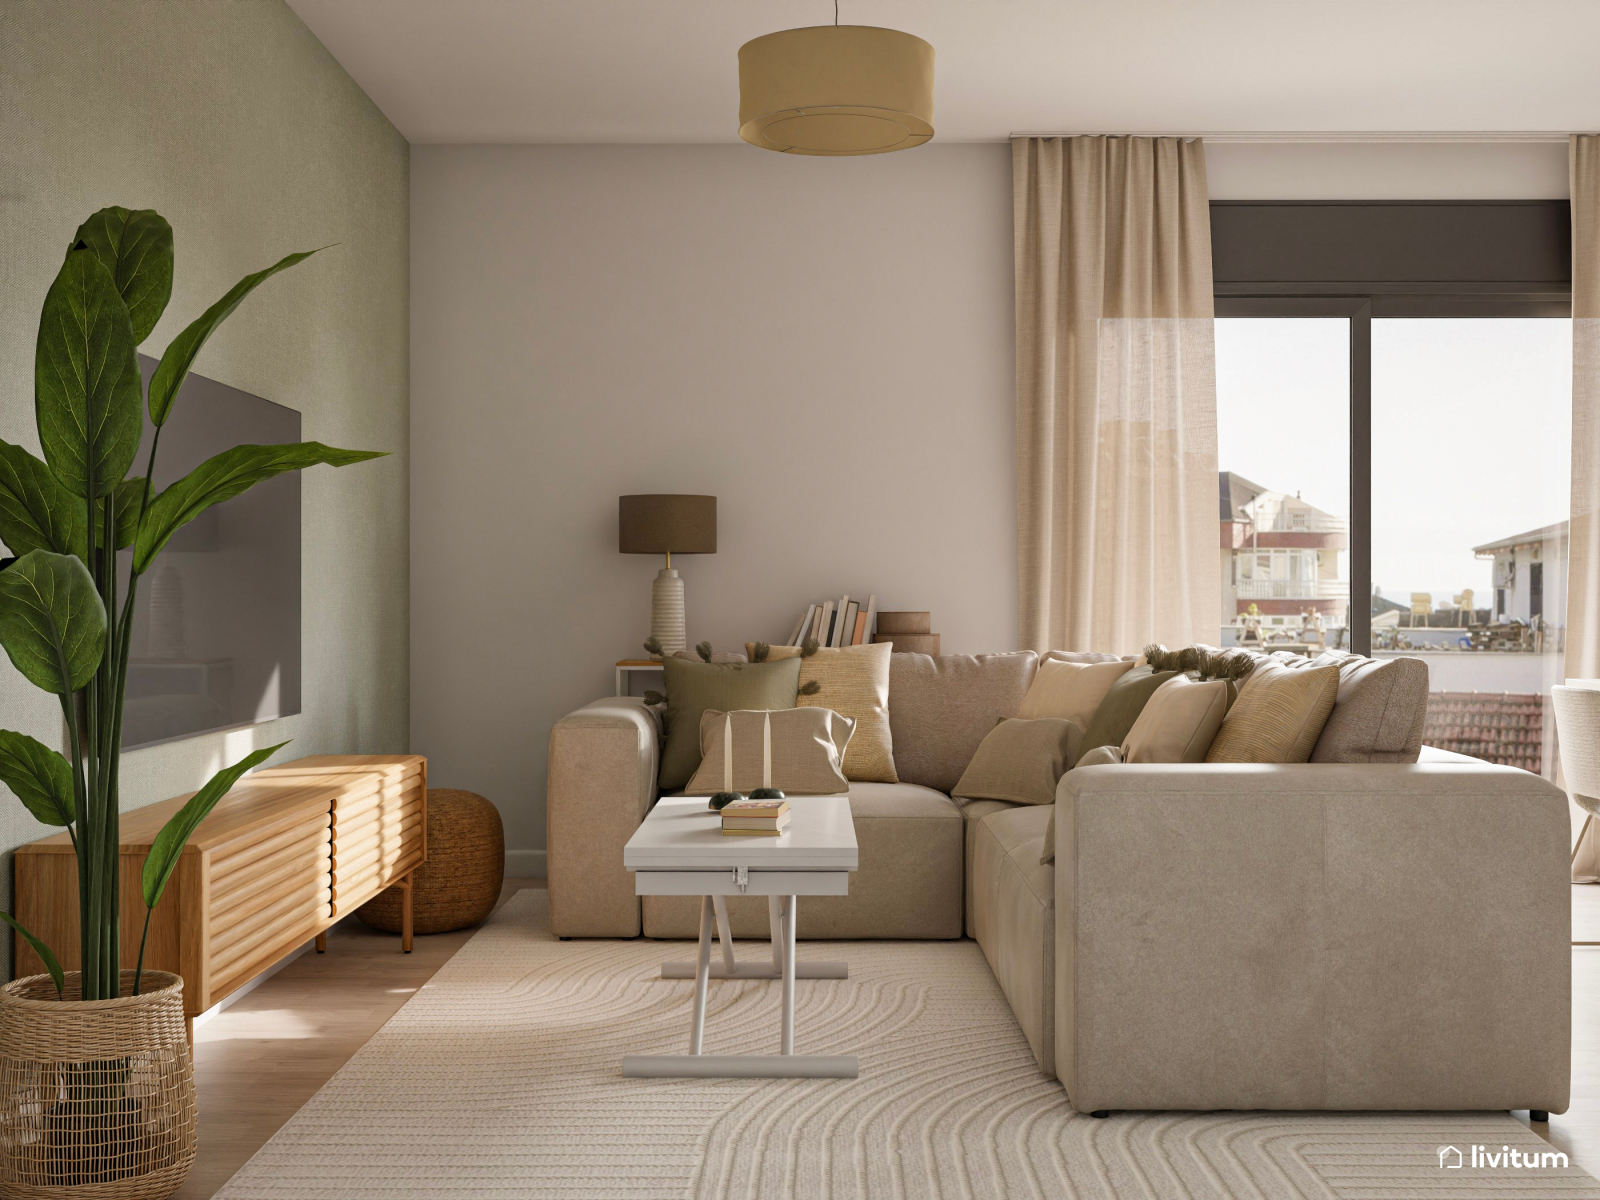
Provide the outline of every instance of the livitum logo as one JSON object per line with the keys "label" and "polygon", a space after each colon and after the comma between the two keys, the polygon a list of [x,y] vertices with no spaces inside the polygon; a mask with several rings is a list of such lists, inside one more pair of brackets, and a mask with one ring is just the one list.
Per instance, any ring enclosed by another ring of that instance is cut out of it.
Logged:
{"label": "livitum logo", "polygon": [[1466,1153],[1452,1145],[1440,1147],[1438,1151],[1439,1167],[1443,1169],[1460,1169],[1465,1166],[1476,1168],[1531,1169],[1550,1168],[1565,1168],[1569,1166],[1568,1156],[1561,1152],[1530,1152],[1506,1146],[1501,1146],[1497,1152],[1483,1145],[1471,1145]]}

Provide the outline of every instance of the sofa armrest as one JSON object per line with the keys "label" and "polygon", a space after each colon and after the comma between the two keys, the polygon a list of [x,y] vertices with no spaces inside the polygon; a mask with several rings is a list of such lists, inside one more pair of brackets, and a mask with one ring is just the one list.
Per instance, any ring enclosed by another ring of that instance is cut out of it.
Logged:
{"label": "sofa armrest", "polygon": [[1081,1109],[1566,1109],[1570,1070],[1569,827],[1565,795],[1548,782],[1515,768],[1452,762],[1435,764],[1133,765],[1082,768],[1063,776],[1056,801],[1056,1047],[1058,1073]]}
{"label": "sofa armrest", "polygon": [[637,937],[640,932],[640,910],[631,873],[623,868],[623,847],[655,801],[661,734],[656,716],[639,698],[617,697],[596,701],[560,719],[551,730],[547,779],[547,867],[552,931],[562,937]]}

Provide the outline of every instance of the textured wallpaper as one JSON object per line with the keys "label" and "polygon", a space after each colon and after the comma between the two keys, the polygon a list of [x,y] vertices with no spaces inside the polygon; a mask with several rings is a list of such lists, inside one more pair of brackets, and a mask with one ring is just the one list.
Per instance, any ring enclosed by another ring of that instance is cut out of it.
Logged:
{"label": "textured wallpaper", "polygon": [[[33,355],[40,304],[79,221],[106,204],[156,208],[174,225],[177,276],[171,304],[142,351],[153,355],[243,275],[296,250],[337,245],[258,289],[201,352],[195,371],[303,412],[303,437],[342,446],[390,450],[392,457],[338,471],[322,467],[306,473],[303,486],[303,712],[293,718],[135,751],[123,760],[122,804],[125,810],[195,789],[217,768],[262,745],[293,738],[275,762],[312,753],[405,751],[408,747],[408,143],[280,0],[5,0],[0,12],[0,437],[38,451],[33,414]],[[59,707],[0,659],[0,724],[61,746]],[[8,794],[0,797],[0,904],[11,905],[11,847],[49,834]],[[9,978],[10,938],[5,938],[2,964]]]}

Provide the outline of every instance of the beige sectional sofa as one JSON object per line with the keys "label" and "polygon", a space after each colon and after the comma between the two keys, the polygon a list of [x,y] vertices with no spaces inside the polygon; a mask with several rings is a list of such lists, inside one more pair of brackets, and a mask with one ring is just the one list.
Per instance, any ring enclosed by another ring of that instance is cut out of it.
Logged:
{"label": "beige sectional sofa", "polygon": [[[1018,709],[1038,664],[1033,653],[980,656],[892,655],[889,705],[898,784],[852,783],[850,794],[861,858],[848,897],[816,897],[800,907],[800,938],[976,938],[1044,1072],[1059,1077],[1077,1109],[1567,1109],[1569,1085],[1570,997],[1567,800],[1560,790],[1527,772],[1424,749],[1421,762],[1091,766],[1067,772],[1051,807],[949,797],[983,736]],[[640,700],[603,699],[561,719],[552,732],[547,796],[551,922],[559,936],[692,938],[697,924],[692,899],[635,896],[621,849],[654,800],[660,728]],[[1372,757],[1409,759],[1420,736],[1421,713],[1349,706],[1329,720],[1330,731],[1380,719],[1412,748],[1389,746]],[[736,936],[766,936],[765,902],[735,900],[729,908]],[[1052,815],[1057,854],[1041,862]]]}

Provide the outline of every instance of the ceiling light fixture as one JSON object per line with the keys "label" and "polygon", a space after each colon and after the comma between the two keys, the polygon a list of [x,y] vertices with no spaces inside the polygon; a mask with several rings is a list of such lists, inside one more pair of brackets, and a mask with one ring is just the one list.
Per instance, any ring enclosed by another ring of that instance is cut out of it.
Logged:
{"label": "ceiling light fixture", "polygon": [[839,25],[836,2],[834,25],[785,30],[753,39],[740,48],[740,137],[754,146],[785,153],[838,156],[884,153],[922,145],[932,138],[934,49],[927,41],[907,33],[879,27]]}

